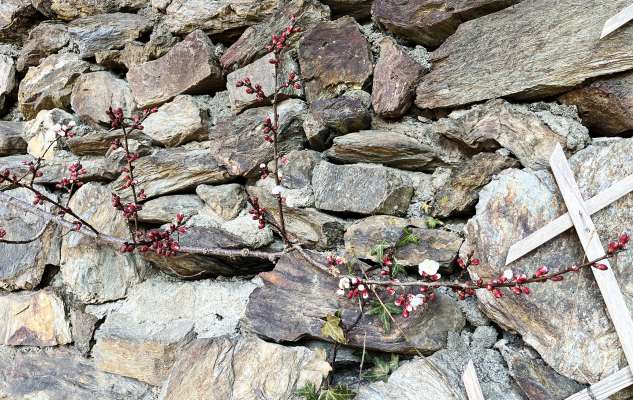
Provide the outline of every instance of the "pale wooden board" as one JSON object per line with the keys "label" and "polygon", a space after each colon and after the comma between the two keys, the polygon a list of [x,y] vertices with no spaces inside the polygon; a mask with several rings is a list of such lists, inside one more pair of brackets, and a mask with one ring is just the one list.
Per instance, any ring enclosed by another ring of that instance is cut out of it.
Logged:
{"label": "pale wooden board", "polygon": [[[566,159],[561,146],[558,143],[550,159],[550,165],[581,243],[589,260],[596,259],[606,255],[599,237],[576,182],[571,169]],[[633,321],[608,260],[601,261],[609,267],[606,271],[592,269],[597,283],[620,342],[622,348],[629,365],[633,365]]]}
{"label": "pale wooden board", "polygon": [[[568,213],[565,213],[538,230],[529,235],[509,248],[506,260],[507,265],[533,250],[567,230],[573,227],[573,223]],[[633,175],[629,175],[585,202],[586,209],[590,214],[594,214],[632,191],[633,191]]]}
{"label": "pale wooden board", "polygon": [[471,359],[468,364],[462,376],[462,380],[464,384],[468,398],[470,400],[485,400],[480,386],[474,365]]}
{"label": "pale wooden board", "polygon": [[604,26],[600,37],[601,39],[613,32],[627,23],[633,19],[633,5],[630,5],[612,17],[607,20]]}
{"label": "pale wooden board", "polygon": [[633,375],[630,367],[626,367],[590,386],[591,393],[593,397],[590,395],[589,390],[585,389],[564,399],[566,400],[607,400],[612,395],[632,385],[633,383]]}

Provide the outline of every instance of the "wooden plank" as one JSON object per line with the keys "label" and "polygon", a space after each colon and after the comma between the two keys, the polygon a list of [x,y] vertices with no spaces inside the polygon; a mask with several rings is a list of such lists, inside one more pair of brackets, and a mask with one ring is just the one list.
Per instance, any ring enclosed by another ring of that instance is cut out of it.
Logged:
{"label": "wooden plank", "polygon": [[[592,260],[604,256],[605,252],[599,237],[576,182],[571,169],[566,159],[561,146],[558,143],[550,159],[550,164],[578,236],[588,259]],[[609,267],[605,272],[592,268],[594,276],[600,290],[629,366],[633,365],[633,321],[612,269],[608,260],[601,261]]]}
{"label": "wooden plank", "polygon": [[[568,213],[565,213],[538,230],[529,235],[509,248],[506,260],[507,265],[533,250],[567,230],[573,227],[573,223]],[[590,214],[594,214],[632,191],[633,191],[633,175],[629,175],[585,202],[587,210]]]}
{"label": "wooden plank", "polygon": [[607,20],[603,28],[600,38],[601,39],[613,32],[627,23],[633,18],[633,5],[630,5],[612,17]]}
{"label": "wooden plank", "polygon": [[471,359],[470,360],[462,376],[462,380],[464,384],[468,398],[470,400],[485,400],[480,386],[474,365]]}
{"label": "wooden plank", "polygon": [[610,396],[632,385],[633,385],[633,375],[630,367],[625,367],[617,372],[590,386],[590,387],[568,397],[564,400],[608,400]]}

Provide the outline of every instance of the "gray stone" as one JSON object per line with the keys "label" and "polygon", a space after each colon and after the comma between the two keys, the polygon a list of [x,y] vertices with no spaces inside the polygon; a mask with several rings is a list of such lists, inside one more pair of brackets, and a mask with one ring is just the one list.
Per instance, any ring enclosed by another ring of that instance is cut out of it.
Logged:
{"label": "gray stone", "polygon": [[[125,297],[130,287],[144,279],[149,266],[138,254],[122,254],[118,249],[76,232],[70,232],[63,237],[61,256],[61,271],[64,282],[77,299],[85,303],[100,303],[119,299]],[[68,204],[70,208],[99,231],[104,233],[123,238],[129,237],[129,231],[127,221],[122,214],[113,209],[111,205],[111,194],[107,187],[93,183],[86,183],[73,196]]]}
{"label": "gray stone", "polygon": [[406,212],[413,193],[413,186],[409,179],[397,170],[371,164],[337,165],[323,161],[314,168],[312,183],[314,192],[316,208],[324,210],[342,212],[353,212],[361,214],[379,214],[402,215]]}
{"label": "gray stone", "polygon": [[305,347],[288,347],[266,342],[257,337],[227,337],[215,339],[200,339],[195,341],[185,350],[175,365],[161,392],[160,400],[173,400],[215,397],[225,399],[255,400],[263,398],[274,400],[284,400],[294,398],[294,393],[309,383],[319,387],[331,369],[330,365],[324,360],[322,353],[312,351]]}
{"label": "gray stone", "polygon": [[214,186],[206,185],[200,185],[196,188],[196,192],[200,198],[211,212],[216,215],[227,221],[237,217],[246,204],[246,194],[243,187],[237,183]]}
{"label": "gray stone", "polygon": [[73,122],[77,124],[78,120],[74,115],[70,114],[63,110],[57,108],[50,110],[43,110],[38,113],[36,119],[26,122],[24,135],[28,142],[27,147],[27,152],[34,157],[42,157],[46,160],[52,160],[62,149],[62,142],[57,140],[57,128],[68,125]]}
{"label": "gray stone", "polygon": [[[65,144],[73,154],[81,156],[91,155],[96,156],[102,156],[107,155],[111,161],[118,165],[115,159],[120,154],[125,152],[121,149],[111,150],[113,142],[118,138],[121,142],[124,136],[122,130],[118,130],[112,131],[98,126],[94,126],[79,125],[75,130],[76,136],[70,138],[66,138]],[[138,155],[148,155],[152,150],[151,145],[156,143],[142,131],[136,130],[128,133],[128,143],[131,151],[140,153]]]}
{"label": "gray stone", "polygon": [[208,115],[206,111],[201,109],[192,96],[181,95],[174,98],[174,100],[160,107],[156,113],[150,115],[143,123],[144,128],[142,132],[166,147],[175,147],[191,141],[200,141],[208,139]]}
{"label": "gray stone", "polygon": [[55,108],[67,109],[70,104],[71,93],[76,79],[90,68],[89,64],[81,60],[74,54],[67,53],[65,54],[56,54],[49,56],[37,67],[30,68],[20,84],[18,94],[19,109],[26,119],[33,119],[40,110],[45,110]]}
{"label": "gray stone", "polygon": [[239,320],[244,314],[248,297],[256,285],[248,281],[230,280],[184,282],[157,276],[135,287],[117,309],[108,315],[96,334],[96,344],[93,350],[96,367],[101,370],[133,378],[159,387],[165,381],[174,362],[179,348],[195,337],[210,338],[234,333]]}
{"label": "gray stone", "polygon": [[12,94],[16,86],[16,73],[15,64],[14,60],[10,57],[5,55],[0,55],[0,112],[4,111],[8,99]]}
{"label": "gray stone", "polygon": [[95,329],[100,320],[99,318],[91,314],[78,309],[72,309],[70,313],[70,322],[74,347],[84,356],[88,356],[91,350],[93,337]]}
{"label": "gray stone", "polygon": [[128,11],[137,10],[149,4],[151,0],[103,0],[99,1],[89,0],[32,0],[34,7],[44,15],[67,21],[71,21],[79,17],[92,16],[100,14],[115,13],[123,10]]}
{"label": "gray stone", "polygon": [[81,75],[76,81],[73,88],[70,100],[71,107],[78,117],[94,124],[107,123],[110,121],[106,111],[111,107],[114,109],[119,108],[123,109],[125,117],[130,118],[136,110],[136,105],[130,89],[126,81],[118,78],[112,73],[105,71],[99,71]]}
{"label": "gray stone", "polygon": [[18,71],[22,71],[31,66],[35,66],[39,65],[40,61],[59,50],[68,44],[69,38],[66,25],[54,22],[43,22],[32,29],[29,33],[28,39],[20,51],[20,55],[16,63],[16,67]]}
{"label": "gray stone", "polygon": [[220,225],[223,230],[240,238],[243,243],[249,248],[258,249],[270,245],[274,240],[272,229],[268,227],[260,230],[258,221],[253,219],[252,215],[248,214],[246,210],[243,210],[239,216],[229,221],[225,221]]}
{"label": "gray stone", "polygon": [[[432,54],[433,70],[424,77],[417,90],[416,105],[421,108],[451,108],[484,100],[501,97],[510,97],[521,100],[546,97],[561,93],[582,83],[587,79],[633,69],[633,59],[629,50],[632,46],[633,29],[625,27],[607,38],[600,40],[600,33],[605,21],[628,5],[625,0],[615,0],[611,1],[595,0],[580,2],[573,0],[564,0],[553,3],[547,0],[524,1],[495,13],[463,23],[456,33]],[[508,60],[513,60],[513,65],[523,66],[519,68],[508,67]]]}
{"label": "gray stone", "polygon": [[221,88],[224,84],[221,70],[213,44],[203,32],[198,30],[191,33],[159,59],[134,66],[128,71],[127,76],[133,94],[139,106],[144,107],[165,102],[180,94],[197,94],[208,93]]}
{"label": "gray stone", "polygon": [[420,221],[388,216],[372,216],[357,221],[350,226],[345,233],[345,248],[347,256],[374,260],[375,256],[371,255],[371,249],[384,240],[390,243],[395,242],[401,234],[404,227],[412,226],[411,230],[419,239],[419,243],[408,245],[398,250],[397,259],[402,265],[411,266],[416,266],[427,258],[438,262],[443,266],[448,267],[455,259],[463,240],[455,233],[440,229],[428,229]]}
{"label": "gray stone", "polygon": [[0,156],[4,156],[16,154],[26,154],[27,144],[23,136],[24,126],[24,122],[16,122],[0,121]]}
{"label": "gray stone", "polygon": [[198,196],[185,194],[181,195],[178,194],[159,197],[148,201],[143,204],[142,209],[139,213],[139,221],[147,223],[158,224],[170,223],[174,221],[177,213],[182,213],[187,217],[195,215],[204,207],[204,203]]}
{"label": "gray stone", "polygon": [[[321,154],[312,150],[297,150],[292,151],[285,155],[279,166],[283,186],[292,189],[297,189],[311,186],[314,167],[321,161]],[[269,169],[274,172],[274,165],[270,165]]]}

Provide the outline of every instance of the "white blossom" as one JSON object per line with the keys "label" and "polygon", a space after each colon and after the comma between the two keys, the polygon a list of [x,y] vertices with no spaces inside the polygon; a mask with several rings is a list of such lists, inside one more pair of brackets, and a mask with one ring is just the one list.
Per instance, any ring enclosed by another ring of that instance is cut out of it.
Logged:
{"label": "white blossom", "polygon": [[503,272],[503,277],[508,280],[510,280],[512,279],[514,275],[513,276],[513,271],[509,269],[508,269]]}
{"label": "white blossom", "polygon": [[435,275],[439,269],[440,265],[439,263],[433,260],[427,259],[426,259],[418,265],[419,273],[422,276],[424,272],[425,273],[429,275]]}
{"label": "white blossom", "polygon": [[340,289],[349,289],[350,287],[350,279],[346,277],[344,277],[339,280],[339,285],[338,285]]}

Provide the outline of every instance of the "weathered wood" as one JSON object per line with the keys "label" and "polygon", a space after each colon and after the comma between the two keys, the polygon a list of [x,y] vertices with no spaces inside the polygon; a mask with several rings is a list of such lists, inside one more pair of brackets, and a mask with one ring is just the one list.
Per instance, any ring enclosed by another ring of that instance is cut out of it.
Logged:
{"label": "weathered wood", "polygon": [[612,17],[607,20],[603,28],[600,38],[601,39],[605,37],[630,21],[633,17],[633,5],[630,5]]}
{"label": "weathered wood", "polygon": [[464,384],[468,398],[470,400],[485,400],[479,383],[474,365],[471,359],[468,364],[462,376],[462,380]]}
{"label": "weathered wood", "polygon": [[[508,252],[506,260],[506,265],[511,263],[562,233],[573,226],[572,220],[567,212],[538,230],[511,246]],[[585,206],[589,214],[594,214],[633,190],[633,174],[619,181],[605,190],[585,202]]]}
{"label": "weathered wood", "polygon": [[566,398],[565,400],[608,400],[609,396],[610,396],[628,387],[633,384],[633,375],[630,367],[625,367],[617,372],[581,391],[573,395]]}
{"label": "weathered wood", "polygon": [[[557,145],[550,159],[551,168],[579,237],[588,259],[596,259],[605,255],[599,236],[588,211],[570,167],[561,146]],[[614,326],[624,353],[629,365],[633,365],[633,323],[624,298],[621,292],[615,276],[607,259],[602,262],[610,268],[604,271],[593,269],[595,279],[601,292],[612,322]]]}

